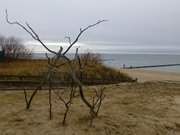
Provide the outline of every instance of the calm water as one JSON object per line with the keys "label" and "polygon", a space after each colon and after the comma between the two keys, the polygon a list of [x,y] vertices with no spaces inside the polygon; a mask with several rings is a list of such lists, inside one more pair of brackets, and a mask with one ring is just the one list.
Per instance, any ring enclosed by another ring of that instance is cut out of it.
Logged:
{"label": "calm water", "polygon": [[[128,67],[129,66],[140,66],[168,64],[180,64],[180,46],[175,44],[170,44],[172,45],[166,44],[162,45],[141,44],[132,43],[124,42],[80,42],[82,43],[78,43],[70,49],[69,53],[74,53],[77,47],[81,47],[79,49],[79,53],[92,52],[98,53],[102,55],[103,62],[107,65],[112,67],[119,68],[123,67],[123,63],[124,64]],[[35,51],[34,58],[45,58],[45,57],[44,53],[48,51],[44,48],[38,42],[30,41],[25,43],[27,47],[31,49],[32,49],[34,53]],[[51,49],[56,51],[58,50],[60,45],[62,45],[64,49],[65,50],[69,45],[66,43],[60,43],[53,41],[45,41],[44,43]],[[179,72],[180,74],[180,66],[175,66],[177,67],[169,67],[149,68],[146,70],[156,70],[174,72]]]}
{"label": "calm water", "polygon": [[[180,64],[180,55],[171,55],[159,54],[161,55],[155,54],[121,54],[103,54],[102,56],[105,61],[104,62],[105,64],[109,66],[118,68],[123,67],[123,63],[124,64],[128,67],[129,66],[143,66],[152,65],[169,64]],[[176,66],[172,67],[167,67],[145,68],[148,70],[155,70],[164,71],[175,72],[179,72],[180,74],[180,66]]]}
{"label": "calm water", "polygon": [[[169,64],[180,64],[180,55],[175,55],[159,54],[101,54],[101,56],[105,65],[112,67],[119,68],[123,67],[123,63],[124,64],[128,67],[129,66],[143,66],[152,65]],[[177,67],[166,67],[150,68],[145,69],[147,70],[156,70],[163,71],[176,72],[180,73],[180,66],[175,66]],[[37,53],[32,56],[35,58],[45,58],[45,55],[42,53]]]}

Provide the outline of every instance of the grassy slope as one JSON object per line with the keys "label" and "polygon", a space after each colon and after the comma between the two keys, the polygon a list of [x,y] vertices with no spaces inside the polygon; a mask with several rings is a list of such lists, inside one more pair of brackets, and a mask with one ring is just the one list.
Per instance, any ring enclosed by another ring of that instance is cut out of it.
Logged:
{"label": "grassy slope", "polygon": [[[36,76],[41,75],[47,71],[47,61],[45,60],[14,60],[16,61],[0,63],[0,75],[27,75]],[[119,82],[132,81],[132,78],[127,75],[128,74],[120,73],[120,71],[107,67],[100,63],[94,63],[94,61],[90,61],[84,68],[84,78],[87,80],[99,80],[110,81]],[[64,65],[64,66],[60,68],[58,72],[58,76],[62,79],[68,79],[68,75],[69,69],[67,65]],[[77,67],[76,65],[75,67]],[[77,73],[78,75],[78,72]]]}
{"label": "grassy slope", "polygon": [[0,63],[0,75],[40,75],[41,73],[46,71],[47,63],[45,60],[15,60],[15,61]]}

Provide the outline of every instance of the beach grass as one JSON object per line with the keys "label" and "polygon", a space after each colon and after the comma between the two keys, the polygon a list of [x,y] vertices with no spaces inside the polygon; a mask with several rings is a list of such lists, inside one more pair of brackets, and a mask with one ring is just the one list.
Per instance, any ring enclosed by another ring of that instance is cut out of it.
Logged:
{"label": "beach grass", "polygon": [[[119,71],[119,70],[111,68],[106,66],[101,62],[100,62],[99,58],[95,57],[90,59],[89,58],[88,62],[82,60],[83,67],[83,78],[84,80],[93,81],[100,80],[100,81],[116,83],[121,82],[132,82],[134,81],[130,76],[125,73]],[[37,59],[23,59],[19,60],[15,60],[7,62],[4,62],[0,63],[0,76],[41,76],[47,72],[48,68],[48,62],[47,60]],[[59,68],[55,76],[62,80],[69,80],[70,78],[69,72],[70,72],[69,66],[66,64],[65,64]],[[73,65],[77,75],[78,77],[79,75],[79,68],[78,64]],[[63,63],[62,61],[57,64],[61,64]]]}

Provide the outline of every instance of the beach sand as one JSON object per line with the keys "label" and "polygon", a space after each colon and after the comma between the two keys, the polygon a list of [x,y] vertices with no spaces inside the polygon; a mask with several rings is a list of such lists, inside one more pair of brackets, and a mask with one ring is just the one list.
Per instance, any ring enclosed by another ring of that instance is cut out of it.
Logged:
{"label": "beach sand", "polygon": [[141,70],[135,69],[122,69],[119,71],[121,71],[128,74],[132,77],[135,78],[137,78],[139,82],[154,81],[179,81],[180,83],[180,73],[171,72],[159,71],[145,70],[139,69]]}
{"label": "beach sand", "polygon": [[[1,91],[0,94],[0,135],[180,135],[180,85],[179,81],[180,77],[178,74],[174,74],[161,72],[137,70],[126,70],[125,72],[130,74],[135,78],[137,77],[140,82],[134,83],[126,83],[111,85],[104,85],[106,97],[101,110],[100,109],[99,117],[95,119],[93,127],[88,126],[88,110],[77,96],[75,99],[67,120],[67,124],[64,128],[61,124],[64,108],[63,104],[55,99],[53,95],[53,120],[48,120],[48,91],[43,91],[39,92],[33,103],[31,110],[27,111],[25,109],[25,105],[23,91]],[[90,95],[93,88],[103,87],[101,86],[92,86],[87,88],[86,95]]]}

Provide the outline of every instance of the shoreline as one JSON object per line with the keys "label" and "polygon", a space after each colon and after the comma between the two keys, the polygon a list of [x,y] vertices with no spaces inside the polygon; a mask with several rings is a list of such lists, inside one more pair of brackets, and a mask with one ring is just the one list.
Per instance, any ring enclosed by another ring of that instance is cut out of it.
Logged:
{"label": "shoreline", "polygon": [[120,69],[121,72],[125,73],[134,78],[137,78],[138,80],[138,82],[155,81],[180,81],[180,73],[173,72],[163,71],[146,70],[140,69]]}

